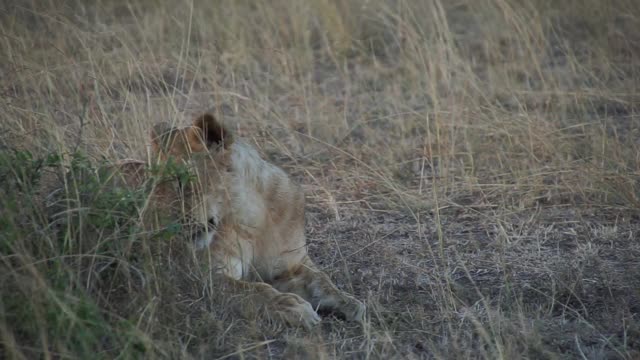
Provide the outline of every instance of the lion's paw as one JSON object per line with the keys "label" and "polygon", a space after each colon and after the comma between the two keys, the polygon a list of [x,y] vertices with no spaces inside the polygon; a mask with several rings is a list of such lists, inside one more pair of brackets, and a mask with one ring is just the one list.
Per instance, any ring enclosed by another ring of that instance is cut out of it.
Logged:
{"label": "lion's paw", "polygon": [[365,319],[366,307],[362,302],[352,297],[350,297],[344,306],[340,309],[343,314],[348,321],[352,321],[360,323],[363,323]]}
{"label": "lion's paw", "polygon": [[301,326],[307,329],[310,329],[316,325],[322,320],[313,308],[311,304],[297,295],[289,293],[286,293],[281,295],[276,304],[274,304],[277,308],[276,312],[282,320],[292,326]]}

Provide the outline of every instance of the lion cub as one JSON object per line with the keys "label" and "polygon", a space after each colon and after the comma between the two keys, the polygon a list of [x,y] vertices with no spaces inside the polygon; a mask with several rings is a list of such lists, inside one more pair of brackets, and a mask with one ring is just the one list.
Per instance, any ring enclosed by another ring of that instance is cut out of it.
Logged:
{"label": "lion cub", "polygon": [[304,231],[304,213],[305,199],[301,188],[291,180],[282,169],[262,159],[255,148],[236,137],[209,113],[196,118],[191,127],[178,128],[163,124],[156,125],[152,132],[152,143],[155,154],[161,162],[171,159],[188,165],[195,176],[194,180],[180,184],[181,204],[192,223],[199,224],[201,230],[196,240],[197,247],[208,251],[219,280],[230,284],[229,288],[238,292],[243,301],[250,301],[247,305],[292,325],[300,325],[309,328],[321,320],[315,310],[324,309],[341,313],[349,320],[363,322],[365,305],[337,288],[326,274],[317,269],[308,256]]}

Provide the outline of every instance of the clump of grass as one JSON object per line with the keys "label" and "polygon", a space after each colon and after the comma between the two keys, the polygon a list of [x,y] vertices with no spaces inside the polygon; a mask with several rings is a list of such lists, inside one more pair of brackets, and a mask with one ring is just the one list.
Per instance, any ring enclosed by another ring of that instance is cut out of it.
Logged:
{"label": "clump of grass", "polygon": [[[101,191],[95,206],[71,206],[65,209],[69,221],[63,224],[51,222],[39,193],[43,187],[42,180],[62,169],[60,154],[35,155],[25,151],[8,151],[1,154],[0,159],[3,218],[0,240],[3,258],[1,287],[2,329],[5,356],[13,358],[52,356],[90,357],[99,354],[107,358],[116,349],[137,347],[137,351],[124,350],[125,354],[145,353],[141,341],[129,336],[134,326],[125,319],[110,322],[112,316],[99,307],[98,299],[94,298],[95,283],[104,270],[101,266],[116,261],[126,261],[126,257],[113,251],[114,242],[98,241],[101,232],[115,228],[120,220],[119,211],[131,211],[130,204],[112,202],[120,194]],[[71,161],[73,171],[90,171],[86,158],[75,154]],[[94,187],[98,178],[82,177],[84,187]],[[85,211],[94,214],[82,216]]]}
{"label": "clump of grass", "polygon": [[[134,187],[114,186],[112,166],[102,163],[97,164],[80,152],[65,156],[60,154],[34,155],[26,151],[7,151],[0,156],[3,216],[0,244],[2,251],[2,324],[4,340],[9,344],[4,350],[7,356],[27,358],[37,356],[89,357],[98,354],[103,358],[157,356],[164,353],[148,341],[148,335],[136,329],[136,315],[158,296],[156,281],[169,274],[156,268],[159,248],[168,249],[163,243],[176,237],[181,228],[177,219],[154,230],[140,223],[151,186]],[[189,177],[187,169],[171,163],[164,167],[149,169],[149,173],[161,178]],[[68,168],[61,161],[68,156]]]}

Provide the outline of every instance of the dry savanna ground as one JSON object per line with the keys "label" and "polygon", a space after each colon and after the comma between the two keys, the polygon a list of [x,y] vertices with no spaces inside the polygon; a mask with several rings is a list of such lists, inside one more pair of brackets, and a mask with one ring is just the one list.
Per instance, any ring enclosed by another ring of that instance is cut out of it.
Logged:
{"label": "dry savanna ground", "polygon": [[[245,359],[261,358],[464,359],[639,359],[640,351],[640,2],[633,0],[315,0],[311,1],[185,0],[131,1],[7,0],[0,3],[0,355],[9,359],[128,358]],[[211,282],[207,267],[186,247],[179,224],[170,224],[152,235],[141,230],[138,214],[145,192],[101,186],[98,168],[124,158],[149,159],[149,128],[160,120],[185,125],[202,110],[211,110],[303,185],[307,198],[307,230],[311,256],[338,284],[368,304],[366,323],[361,327],[326,313],[320,326],[310,330],[279,327],[261,315],[240,317],[231,310],[233,301]]]}

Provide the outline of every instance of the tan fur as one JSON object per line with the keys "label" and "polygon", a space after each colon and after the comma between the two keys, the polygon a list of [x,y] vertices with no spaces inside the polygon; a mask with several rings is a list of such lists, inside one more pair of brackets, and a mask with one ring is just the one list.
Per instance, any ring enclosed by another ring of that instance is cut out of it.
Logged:
{"label": "tan fur", "polygon": [[[308,256],[304,231],[304,195],[300,187],[291,181],[284,171],[262,159],[252,146],[238,139],[209,113],[196,118],[191,127],[177,128],[164,124],[157,124],[152,131],[153,148],[160,161],[174,160],[189,165],[196,176],[196,180],[182,186],[181,202],[191,221],[200,224],[202,229],[197,244],[208,251],[216,267],[214,271],[232,292],[239,294],[243,301],[267,313],[271,318],[283,320],[289,324],[310,327],[320,321],[316,309],[336,310],[350,320],[361,322],[364,316],[364,305],[353,297],[339,290],[324,273],[318,270]],[[136,174],[140,168],[130,164],[129,174]],[[173,198],[167,195],[157,206]],[[156,192],[166,191],[159,187]]]}

